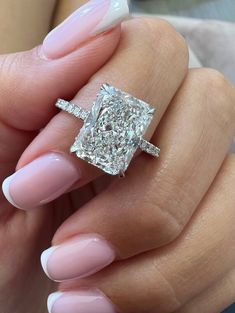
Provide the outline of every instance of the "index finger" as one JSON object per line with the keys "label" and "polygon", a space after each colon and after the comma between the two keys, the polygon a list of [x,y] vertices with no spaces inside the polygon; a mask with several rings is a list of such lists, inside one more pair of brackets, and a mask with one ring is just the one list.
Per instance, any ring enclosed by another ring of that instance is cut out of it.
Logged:
{"label": "index finger", "polygon": [[[107,64],[93,76],[83,89],[78,93],[73,101],[89,109],[102,83],[107,82],[132,94],[136,97],[145,100],[158,109],[158,113],[149,130],[148,138],[150,138],[175,93],[181,84],[187,71],[188,57],[186,46],[184,41],[170,25],[164,21],[151,19],[134,19],[127,22],[123,28],[123,32],[120,44],[116,52]],[[74,183],[74,188],[81,186],[101,175],[100,171],[83,161],[69,154],[69,148],[82,125],[80,121],[62,111],[53,118],[44,130],[37,137],[21,158],[19,165],[21,167],[33,160],[43,155],[43,163],[38,158],[35,162],[40,162],[40,172],[30,174],[31,179],[23,179],[25,168],[21,169],[20,182],[18,179],[17,189],[12,187],[12,193],[22,195],[22,189],[31,188],[40,181],[47,181],[50,189],[40,190],[40,195],[34,193],[34,197],[29,201],[27,197],[23,200],[14,198],[14,202],[19,206],[27,209],[49,201],[61,195],[65,191],[63,187],[71,177],[76,177],[70,186]],[[59,161],[60,166],[53,169],[53,164]],[[72,173],[74,170],[75,174],[68,177],[66,173]]]}

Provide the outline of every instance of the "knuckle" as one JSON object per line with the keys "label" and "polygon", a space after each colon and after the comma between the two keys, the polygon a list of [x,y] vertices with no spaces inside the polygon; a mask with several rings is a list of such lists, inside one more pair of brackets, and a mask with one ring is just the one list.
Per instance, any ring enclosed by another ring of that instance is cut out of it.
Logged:
{"label": "knuckle", "polygon": [[[175,240],[182,232],[185,226],[188,222],[192,213],[197,206],[197,202],[191,193],[191,188],[184,186],[185,176],[183,172],[176,174],[169,173],[165,165],[158,172],[152,171],[149,175],[149,184],[145,189],[146,191],[143,200],[145,204],[146,223],[148,223],[148,229],[151,230],[146,232],[153,234],[154,238],[153,239],[157,246],[165,245]],[[158,191],[156,196],[156,190]]]}
{"label": "knuckle", "polygon": [[189,80],[192,88],[197,88],[201,92],[204,97],[203,106],[202,111],[206,113],[210,120],[214,120],[218,126],[219,126],[223,129],[235,122],[235,91],[230,82],[226,79],[224,75],[217,70],[204,68],[205,69],[198,69],[190,70],[189,75]]}
{"label": "knuckle", "polygon": [[183,65],[185,69],[188,67],[188,63],[189,55],[188,46],[185,40],[182,35],[178,32],[176,30],[172,25],[167,22],[162,20],[158,20],[158,24],[157,27],[159,30],[161,40],[164,47],[163,51],[168,53],[169,57],[169,58],[173,59],[175,64],[179,64]]}
{"label": "knuckle", "polygon": [[[17,98],[17,94],[19,85],[19,82],[16,75],[17,71],[15,69],[17,66],[18,60],[17,55],[7,55],[5,56],[1,56],[0,61],[0,95],[1,99],[4,99],[4,102],[1,102],[0,110],[0,114],[2,119],[4,123],[8,124],[8,116],[9,108],[13,105],[16,98]],[[12,97],[12,94],[16,95],[14,96],[16,97]]]}
{"label": "knuckle", "polygon": [[176,54],[181,56],[182,57],[188,58],[188,46],[185,40],[182,35],[178,32],[176,30],[173,26],[168,23],[164,22],[161,21],[161,25],[159,25],[162,30],[162,34],[166,41],[166,44],[167,46],[174,55]]}
{"label": "knuckle", "polygon": [[[171,24],[164,20],[155,18],[147,17],[139,17],[141,18],[136,18],[132,20],[132,25],[134,29],[135,33],[139,31],[147,39],[149,44],[154,50],[158,49],[158,51],[168,55],[168,57],[173,57],[179,58],[179,64],[184,64],[186,68],[188,64],[188,48],[187,44],[185,40],[181,34],[176,31],[176,30]],[[160,46],[163,49],[159,49]]]}
{"label": "knuckle", "polygon": [[8,55],[4,56],[2,56],[0,60],[0,74],[1,88],[2,90],[4,85],[5,86],[7,87],[11,76],[12,76],[12,70],[15,65],[15,62],[16,58],[12,56]]}
{"label": "knuckle", "polygon": [[[169,192],[167,192],[169,202],[164,205],[155,199],[149,199],[146,207],[149,209],[144,212],[147,216],[146,220],[148,224],[146,227],[148,231],[146,232],[153,234],[154,238],[153,238],[155,246],[157,241],[157,246],[161,246],[169,243],[173,241],[180,235],[183,230],[188,218],[188,214],[185,213],[185,209],[184,205],[183,197],[178,197],[178,199],[173,199],[169,200]],[[163,199],[167,199],[166,195],[159,195],[158,199],[162,198]],[[177,207],[177,210],[174,208]]]}
{"label": "knuckle", "polygon": [[214,69],[208,68],[205,68],[197,70],[199,77],[203,84],[204,86],[205,84],[206,88],[210,88],[214,91],[219,91],[224,88],[227,83],[226,79],[223,74],[218,71]]}
{"label": "knuckle", "polygon": [[[162,264],[165,260],[164,261],[164,256],[160,257],[160,259],[158,254],[155,254],[152,259],[152,261],[151,266],[152,264],[151,270],[152,276],[154,280],[159,282],[159,288],[155,289],[154,296],[155,299],[159,299],[161,302],[162,308],[162,312],[174,312],[182,307],[182,302],[178,294],[178,291],[176,287],[173,282],[172,278],[169,274],[165,273],[163,267],[162,269]],[[149,312],[154,313],[155,311],[156,310],[152,310]]]}
{"label": "knuckle", "polygon": [[7,97],[8,95],[11,99],[12,91],[13,91],[16,95],[19,89],[19,83],[23,88],[24,84],[24,80],[22,80],[22,76],[21,73],[23,72],[24,68],[28,66],[27,62],[27,56],[28,56],[27,52],[23,52],[25,53],[18,53],[6,55],[1,57],[0,62],[0,74],[1,92],[4,92]]}

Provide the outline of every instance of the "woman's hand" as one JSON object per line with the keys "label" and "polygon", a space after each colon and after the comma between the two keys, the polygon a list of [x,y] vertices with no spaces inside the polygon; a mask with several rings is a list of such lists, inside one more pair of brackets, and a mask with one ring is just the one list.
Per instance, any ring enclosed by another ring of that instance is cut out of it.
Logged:
{"label": "woman's hand", "polygon": [[[22,153],[39,132],[57,112],[54,106],[55,101],[57,97],[72,98],[76,93],[103,64],[110,58],[119,42],[121,28],[117,27],[111,31],[97,37],[90,37],[90,31],[85,27],[79,31],[75,28],[76,35],[71,42],[67,42],[66,46],[58,47],[53,54],[47,55],[48,42],[30,51],[9,55],[0,56],[0,182],[15,171],[16,165]],[[6,313],[46,313],[46,299],[48,294],[56,288],[44,275],[40,265],[40,253],[48,246],[55,231],[64,219],[70,214],[72,207],[68,202],[69,197],[65,197],[54,207],[54,203],[47,205],[45,209],[28,212],[17,210],[9,204],[1,192],[0,197],[0,247],[1,251],[0,258],[1,269],[0,274],[0,311]],[[63,57],[58,58],[56,54],[63,52]],[[25,189],[23,193],[29,195],[29,190]],[[87,39],[86,44],[81,40]],[[36,188],[41,188],[39,184]]]}
{"label": "woman's hand", "polygon": [[[2,124],[1,141],[3,147],[1,156],[3,167],[2,179],[11,172],[23,150],[31,143],[19,160],[17,173],[4,182],[4,191],[10,201],[28,212],[16,211],[2,200],[2,226],[2,251],[7,251],[1,257],[3,266],[14,266],[15,271],[6,271],[1,288],[6,294],[8,285],[16,298],[31,298],[20,312],[32,312],[32,301],[40,301],[50,287],[41,291],[45,283],[40,274],[35,274],[37,266],[32,267],[42,246],[49,240],[54,230],[66,216],[77,210],[57,231],[53,239],[53,247],[42,254],[42,261],[45,271],[53,280],[62,281],[59,288],[63,293],[53,294],[49,299],[49,308],[52,313],[74,313],[81,312],[110,313],[116,310],[126,313],[185,312],[218,312],[235,300],[233,291],[235,252],[233,248],[233,239],[235,231],[234,195],[235,171],[234,155],[226,155],[235,132],[235,91],[222,75],[213,70],[203,69],[188,70],[188,54],[186,44],[179,34],[164,21],[152,19],[135,19],[124,23],[120,42],[113,57],[98,71],[114,50],[118,39],[118,30],[100,37],[63,58],[55,61],[31,61],[37,54],[29,53],[19,62],[14,63],[11,56],[3,61],[4,84],[1,89],[4,99],[0,106]],[[83,123],[62,112],[55,114],[53,103],[57,97],[71,98],[76,89],[83,87],[74,98],[74,102],[89,108],[100,86],[105,81],[150,103],[157,108],[157,115],[147,136],[152,142],[161,147],[161,157],[157,160],[143,154],[139,155],[132,163],[124,180],[115,179],[111,181],[98,170],[68,153],[69,148]],[[5,306],[4,313],[13,312],[6,300],[2,300]],[[21,288],[26,276],[28,280],[27,291]],[[69,190],[74,190],[56,201],[57,197]],[[43,129],[33,140],[36,130]],[[44,208],[32,210],[43,204]],[[28,275],[29,267],[33,274]],[[13,292],[13,285],[18,283]]]}

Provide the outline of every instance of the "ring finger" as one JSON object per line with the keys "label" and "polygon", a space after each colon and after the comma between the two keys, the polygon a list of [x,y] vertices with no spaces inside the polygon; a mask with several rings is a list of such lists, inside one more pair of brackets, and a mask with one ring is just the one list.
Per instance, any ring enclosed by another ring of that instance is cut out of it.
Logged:
{"label": "ring finger", "polygon": [[[110,313],[116,312],[107,299],[93,288],[97,288],[107,295],[118,308],[118,312],[132,313],[149,312],[170,313],[181,308],[187,303],[210,288],[234,269],[235,253],[234,249],[235,219],[234,205],[235,201],[234,187],[235,181],[235,157],[232,155],[227,157],[213,183],[198,208],[190,223],[180,237],[167,246],[112,265],[108,268],[90,278],[63,283],[59,289],[65,292],[50,299],[51,313],[83,312]],[[229,305],[229,292],[227,292],[224,301]],[[198,312],[207,311],[199,308]]]}
{"label": "ring finger", "polygon": [[[73,101],[84,107],[89,107],[102,83],[107,82],[136,96],[148,102],[157,107],[158,112],[147,137],[150,138],[166,108],[182,82],[187,71],[188,53],[184,40],[172,27],[165,22],[153,19],[134,19],[124,24],[122,38],[118,49],[111,59],[88,83],[78,94]],[[62,112],[53,118],[47,126],[32,143],[23,155],[18,165],[21,169],[13,178],[8,186],[13,204],[24,209],[29,209],[52,200],[60,195],[65,185],[76,189],[102,173],[92,166],[68,153],[70,147],[82,124],[79,120]],[[37,189],[38,181],[47,181],[47,184],[41,184],[41,188]],[[52,165],[54,159],[57,164],[60,159],[60,167]],[[52,151],[59,157],[51,157]],[[26,196],[24,189],[29,191]],[[38,157],[43,155],[43,161]],[[31,163],[23,168],[27,163]],[[40,166],[40,171],[36,170]],[[46,186],[51,186],[49,190]]]}
{"label": "ring finger", "polygon": [[[68,219],[59,229],[55,235],[52,248],[44,254],[43,262],[47,270],[48,275],[55,280],[64,280],[89,275],[107,265],[115,259],[125,259],[146,251],[165,245],[174,240],[182,231],[189,220],[214,179],[227,153],[235,131],[234,89],[216,71],[198,69],[190,71],[181,88],[174,99],[159,127],[159,132],[153,136],[154,143],[159,143],[162,148],[162,155],[158,162],[145,155],[139,156],[130,168],[128,176],[123,180],[116,181],[85,205]],[[207,101],[208,91],[211,98],[211,102]],[[101,240],[99,236],[107,240]],[[84,238],[83,234],[87,234]],[[68,253],[71,257],[67,257]]]}

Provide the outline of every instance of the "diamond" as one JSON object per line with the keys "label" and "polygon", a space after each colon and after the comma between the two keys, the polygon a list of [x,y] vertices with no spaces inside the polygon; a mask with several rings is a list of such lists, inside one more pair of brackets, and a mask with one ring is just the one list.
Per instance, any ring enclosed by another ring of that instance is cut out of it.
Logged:
{"label": "diamond", "polygon": [[66,110],[67,110],[68,113],[73,113],[74,109],[74,105],[71,103],[69,103],[69,104]]}
{"label": "diamond", "polygon": [[155,157],[159,157],[160,155],[160,149],[149,142],[142,138],[140,141],[139,146],[139,148]]}
{"label": "diamond", "polygon": [[61,109],[66,110],[69,104],[69,102],[61,99],[58,99],[57,103],[56,104],[57,107]]}
{"label": "diamond", "polygon": [[78,157],[98,167],[107,173],[115,175],[125,172],[129,165],[138,147],[140,140],[145,133],[152,119],[155,110],[148,104],[112,86],[105,84],[100,91],[89,115],[86,117],[85,122],[70,151],[75,152]]}
{"label": "diamond", "polygon": [[75,104],[72,103],[61,99],[58,99],[56,103],[56,107],[65,111],[73,115],[78,118],[82,118],[80,119],[84,120],[88,117],[89,113],[90,112],[85,109],[80,107]]}

